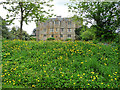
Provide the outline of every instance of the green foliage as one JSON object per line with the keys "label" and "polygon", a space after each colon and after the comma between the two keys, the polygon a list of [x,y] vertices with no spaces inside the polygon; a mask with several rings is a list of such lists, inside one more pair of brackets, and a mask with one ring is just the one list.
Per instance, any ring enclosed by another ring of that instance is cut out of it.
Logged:
{"label": "green foliage", "polygon": [[[19,36],[20,30],[20,28],[18,27],[12,27],[12,30],[10,32],[12,35],[12,40],[15,39],[19,39],[20,35]],[[31,35],[27,34],[27,32],[23,30],[22,33],[22,40],[30,40],[30,36]]]}
{"label": "green foliage", "polygon": [[91,20],[94,20],[96,23],[96,36],[97,38],[106,39],[108,40],[109,39],[113,40],[115,38],[114,33],[115,35],[115,31],[120,25],[119,19],[120,19],[119,15],[120,11],[118,7],[120,6],[120,3],[118,2],[81,2],[78,0],[71,0],[72,4],[68,4],[69,10],[70,11],[71,11],[78,14],[78,16],[80,16],[85,19],[82,21],[84,21],[88,22],[85,24],[91,23],[93,24]]}
{"label": "green foliage", "polygon": [[96,33],[95,35],[96,29],[96,28],[93,24],[89,29],[87,26],[83,25],[82,27],[78,28],[75,29],[76,39],[77,40],[82,40],[80,39],[86,40],[90,40],[95,39]]}
{"label": "green foliage", "polygon": [[[0,3],[1,4],[2,4],[4,9],[5,9],[9,12],[6,16],[8,17],[6,19],[9,25],[15,20],[19,17],[18,16],[19,14],[21,18],[20,19],[20,32],[19,36],[21,40],[22,38],[22,31],[23,23],[24,21],[27,25],[29,23],[27,22],[35,21],[37,26],[38,24],[38,22],[41,21],[41,22],[44,21],[49,17],[53,16],[53,14],[48,13],[54,10],[51,10],[51,7],[54,5],[48,4],[52,1],[54,0],[48,0],[48,1],[32,2],[4,2]],[[49,8],[48,11],[45,9],[44,10],[44,6]],[[47,17],[44,16],[47,15]]]}
{"label": "green foliage", "polygon": [[109,45],[98,44],[94,44],[91,42],[85,42],[87,41],[81,42],[70,42],[56,41],[52,42],[42,41],[37,42],[35,41],[25,41],[17,40],[9,41],[11,40],[6,40],[2,42],[2,86],[3,88],[7,87],[12,88],[12,87],[25,88],[29,88],[33,87],[38,88],[68,88],[119,88],[120,86],[119,77],[120,79],[119,70],[120,60],[118,59],[119,53],[119,51],[118,46],[112,47]]}
{"label": "green foliage", "polygon": [[10,33],[8,28],[7,28],[5,20],[1,17],[0,18],[0,34],[2,37],[3,38],[7,39],[11,39],[12,37],[11,33]]}
{"label": "green foliage", "polygon": [[46,39],[48,40],[55,40],[55,38],[51,37],[49,38]]}
{"label": "green foliage", "polygon": [[68,38],[64,41],[72,41],[72,39]]}
{"label": "green foliage", "polygon": [[90,40],[94,39],[94,37],[95,37],[93,33],[89,31],[86,31],[81,34],[82,39],[87,41]]}
{"label": "green foliage", "polygon": [[100,41],[93,39],[95,40],[92,40],[94,44],[100,43],[98,42]]}
{"label": "green foliage", "polygon": [[72,18],[72,20],[77,24],[75,25],[82,26],[83,26],[83,18],[80,17],[76,15],[75,14]]}
{"label": "green foliage", "polygon": [[84,25],[81,26],[83,27],[77,28],[75,30],[76,40],[81,40],[82,39],[81,34],[87,30],[88,30],[88,27]]}
{"label": "green foliage", "polygon": [[30,39],[31,40],[36,41],[36,38],[35,38],[31,36]]}

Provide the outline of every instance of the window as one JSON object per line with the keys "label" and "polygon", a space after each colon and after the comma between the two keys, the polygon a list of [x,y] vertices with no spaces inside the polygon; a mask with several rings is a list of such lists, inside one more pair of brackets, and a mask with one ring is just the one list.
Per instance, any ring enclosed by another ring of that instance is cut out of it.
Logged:
{"label": "window", "polygon": [[44,29],[44,32],[46,32],[46,29]]}
{"label": "window", "polygon": [[54,37],[53,33],[51,36],[52,37]]}
{"label": "window", "polygon": [[46,22],[44,22],[44,25],[46,25]]}
{"label": "window", "polygon": [[45,37],[46,37],[46,35],[42,36]]}
{"label": "window", "polygon": [[58,21],[55,21],[55,24],[58,24]]}
{"label": "window", "polygon": [[72,31],[71,28],[68,28],[68,32],[71,32]]}
{"label": "window", "polygon": [[49,24],[52,25],[52,21],[50,21]]}
{"label": "window", "polygon": [[68,21],[68,25],[71,25],[71,21]]}
{"label": "window", "polygon": [[56,27],[56,32],[58,32],[58,29]]}
{"label": "window", "polygon": [[60,37],[63,37],[62,33],[61,35],[60,33]]}
{"label": "window", "polygon": [[52,28],[51,27],[50,32],[54,32],[54,29]]}
{"label": "window", "polygon": [[64,28],[61,28],[61,32],[65,31],[64,30]]}
{"label": "window", "polygon": [[68,34],[68,37],[71,37],[71,34]]}

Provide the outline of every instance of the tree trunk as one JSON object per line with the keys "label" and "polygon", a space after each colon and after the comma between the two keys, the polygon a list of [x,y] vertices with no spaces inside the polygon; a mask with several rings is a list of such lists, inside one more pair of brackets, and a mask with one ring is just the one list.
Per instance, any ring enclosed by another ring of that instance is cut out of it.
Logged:
{"label": "tree trunk", "polygon": [[23,4],[24,3],[20,2],[19,3],[21,10],[21,15],[20,28],[20,35],[19,39],[22,40],[22,33],[23,21],[23,7],[22,9]]}
{"label": "tree trunk", "polygon": [[21,17],[20,28],[20,38],[19,36],[20,40],[22,40],[22,33],[23,21]]}

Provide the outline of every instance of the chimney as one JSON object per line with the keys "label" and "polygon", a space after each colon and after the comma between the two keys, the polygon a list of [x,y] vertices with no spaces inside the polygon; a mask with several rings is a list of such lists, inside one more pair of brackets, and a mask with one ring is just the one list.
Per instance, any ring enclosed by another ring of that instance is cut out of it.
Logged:
{"label": "chimney", "polygon": [[57,16],[57,18],[61,18],[61,16]]}

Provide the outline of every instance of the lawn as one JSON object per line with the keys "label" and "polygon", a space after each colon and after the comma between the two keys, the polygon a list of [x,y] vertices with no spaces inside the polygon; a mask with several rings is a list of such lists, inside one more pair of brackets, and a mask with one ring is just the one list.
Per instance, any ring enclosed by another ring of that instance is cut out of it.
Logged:
{"label": "lawn", "polygon": [[2,42],[2,87],[4,88],[8,87],[9,88],[30,88],[34,87],[41,88],[66,88],[89,88],[87,87],[94,88],[119,88],[120,86],[120,75],[119,70],[120,62],[118,58],[119,51],[117,46],[114,47],[110,45],[96,44],[89,42],[84,41],[82,42],[76,41],[74,42],[70,41],[66,42],[62,41],[38,41],[40,42],[32,41],[23,41],[17,40],[9,41],[11,40],[6,40]]}

